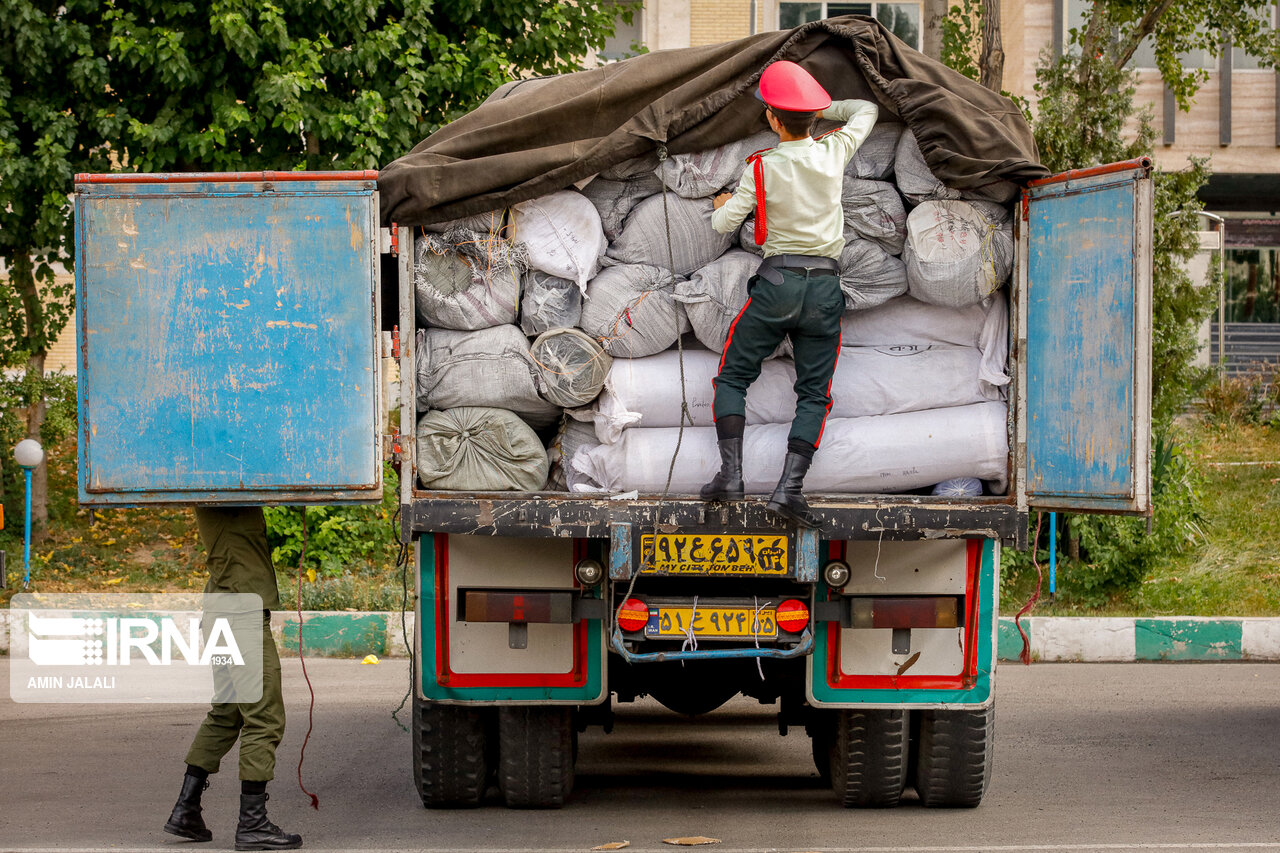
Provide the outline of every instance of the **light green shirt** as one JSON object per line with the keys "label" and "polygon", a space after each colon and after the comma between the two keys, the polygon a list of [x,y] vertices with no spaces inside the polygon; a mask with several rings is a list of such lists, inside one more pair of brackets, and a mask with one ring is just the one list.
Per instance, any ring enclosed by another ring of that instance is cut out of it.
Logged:
{"label": "light green shirt", "polygon": [[[822,137],[783,142],[762,156],[764,172],[767,236],[763,248],[765,257],[780,254],[805,254],[838,259],[844,246],[841,195],[844,168],[871,131],[879,114],[876,105],[867,101],[851,99],[835,102],[822,113],[824,118],[846,121],[844,127]],[[738,227],[756,207],[754,166],[748,165],[732,197],[713,214],[712,225],[718,233],[727,233]]]}

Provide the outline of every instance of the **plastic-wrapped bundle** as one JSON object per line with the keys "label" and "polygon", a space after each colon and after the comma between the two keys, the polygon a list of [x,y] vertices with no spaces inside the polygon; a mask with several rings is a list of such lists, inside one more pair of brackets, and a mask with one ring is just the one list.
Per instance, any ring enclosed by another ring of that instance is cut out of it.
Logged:
{"label": "plastic-wrapped bundle", "polygon": [[559,328],[543,333],[531,344],[531,357],[541,372],[543,392],[547,400],[559,406],[576,407],[589,403],[599,395],[613,360],[591,337],[577,329]]}
{"label": "plastic-wrapped bundle", "polygon": [[961,307],[981,302],[1006,282],[1012,271],[1014,247],[1010,214],[1001,205],[976,201],[940,200],[922,203],[908,216],[908,237],[903,256],[906,263],[907,279],[911,295],[920,301],[954,307]]}
{"label": "plastic-wrapped bundle", "polygon": [[[965,406],[872,417],[829,420],[805,483],[806,493],[890,493],[922,488],[956,477],[973,477],[992,482],[992,493],[1004,492],[1008,465],[1007,408],[1004,403],[988,402]],[[583,479],[574,486],[575,491],[621,492],[635,489],[645,495],[663,491],[679,432],[676,428],[628,429],[618,443],[582,448],[570,463]],[[746,491],[755,495],[771,492],[780,477],[790,426],[784,423],[746,427],[743,453]],[[685,428],[671,483],[671,494],[695,494],[720,468],[714,427]]]}
{"label": "plastic-wrapped bundle", "polygon": [[855,179],[846,177],[843,182],[841,202],[844,216],[845,239],[860,237],[876,243],[890,254],[899,255],[902,251],[906,235],[906,212],[902,199],[893,184],[881,181]]}
{"label": "plastic-wrapped bundle", "polygon": [[675,299],[680,303],[699,342],[717,352],[723,351],[730,327],[748,299],[747,282],[760,266],[761,258],[743,250],[731,250],[694,273],[687,282],[682,282],[675,286]]}
{"label": "plastic-wrapped bundle", "polygon": [[846,308],[856,310],[874,307],[907,292],[908,284],[906,270],[903,261],[887,252],[878,244],[864,239],[856,239],[847,241],[840,258],[840,284],[845,297]]}
{"label": "plastic-wrapped bundle", "polygon": [[998,292],[982,302],[957,308],[923,303],[909,296],[901,296],[871,309],[846,313],[842,320],[842,344],[846,346],[882,346],[898,344],[949,345],[977,348],[981,354],[978,378],[989,386],[985,395],[991,400],[996,390],[1010,382],[1007,372],[1009,319],[1007,297],[1003,292]]}
{"label": "plastic-wrapped bundle", "polygon": [[598,176],[589,182],[582,190],[583,195],[594,204],[600,216],[604,233],[609,241],[616,240],[621,233],[627,216],[639,202],[661,191],[663,185],[653,173],[645,173],[632,178],[621,180],[612,180]]}
{"label": "plastic-wrapped bundle", "polygon": [[513,237],[528,246],[528,265],[549,274],[574,281],[583,289],[596,273],[607,246],[599,214],[593,204],[577,191],[566,190],[518,203],[512,209]]}
{"label": "plastic-wrapped bundle", "polygon": [[459,330],[474,330],[515,322],[519,303],[520,281],[525,262],[522,247],[509,241],[489,239],[473,231],[452,231],[447,237],[426,233],[415,242],[414,280],[416,309],[420,320],[428,326]]}
{"label": "plastic-wrapped bundle", "polygon": [[[852,418],[957,406],[1000,399],[999,391],[980,380],[979,366],[982,355],[975,347],[908,345],[885,347],[843,347],[831,383],[832,419]],[[668,351],[646,358],[615,362],[605,382],[605,389],[589,412],[601,443],[616,443],[628,428],[679,427],[684,401],[694,427],[713,426],[712,404],[719,359],[715,353],[688,350],[683,357],[684,390],[681,394],[679,353]],[[796,414],[795,367],[789,359],[764,362],[760,376],[748,389],[745,416],[748,424],[790,423]]]}
{"label": "plastic-wrapped bundle", "polygon": [[687,321],[672,295],[678,279],[666,270],[643,264],[627,264],[605,268],[589,283],[581,317],[581,328],[600,342],[604,349],[612,355],[630,358],[651,355],[669,348],[687,329]]}
{"label": "plastic-wrapped bundle", "polygon": [[536,491],[546,483],[549,465],[547,454],[534,431],[515,414],[501,409],[481,407],[462,407],[448,410],[428,412],[418,423],[416,438],[416,467],[422,485],[428,489],[487,492],[492,491]]}
{"label": "plastic-wrapped bundle", "polygon": [[900,138],[896,149],[894,171],[896,185],[904,197],[914,205],[928,200],[941,199],[958,199],[960,195],[959,191],[949,188],[936,178],[929,168],[913,132],[905,129]]}
{"label": "plastic-wrapped bundle", "polygon": [[711,227],[713,205],[710,199],[685,199],[670,193],[663,193],[641,201],[631,213],[621,234],[609,247],[607,256],[622,264],[654,264],[682,276],[686,276],[723,254],[732,244],[735,233],[720,234]]}
{"label": "plastic-wrapped bundle", "polygon": [[562,491],[569,490],[571,481],[575,479],[581,479],[581,475],[571,469],[569,463],[580,448],[598,444],[594,426],[588,421],[580,421],[567,412],[561,423],[559,430],[548,447],[548,457],[550,461],[550,468],[547,485],[549,489]]}
{"label": "plastic-wrapped bundle", "polygon": [[536,427],[548,425],[559,415],[559,408],[546,400],[542,394],[540,373],[531,356],[528,339],[512,324],[470,332],[439,329],[419,330],[417,336],[416,369],[417,377],[416,390],[419,409],[451,409],[469,406],[500,408],[514,412]]}
{"label": "plastic-wrapped bundle", "polygon": [[982,495],[982,484],[979,479],[972,477],[950,479],[936,484],[930,493],[935,496],[950,497],[976,497]]}
{"label": "plastic-wrapped bundle", "polygon": [[578,325],[581,316],[582,292],[575,282],[536,270],[526,271],[522,281],[524,294],[521,302],[520,325],[523,332],[530,336],[540,334],[554,328],[566,328]]}
{"label": "plastic-wrapped bundle", "polygon": [[732,190],[738,182],[746,166],[746,158],[757,151],[775,146],[779,137],[768,129],[719,147],[698,152],[674,155],[655,169],[654,174],[662,183],[679,196],[692,199],[711,197],[724,189]]}

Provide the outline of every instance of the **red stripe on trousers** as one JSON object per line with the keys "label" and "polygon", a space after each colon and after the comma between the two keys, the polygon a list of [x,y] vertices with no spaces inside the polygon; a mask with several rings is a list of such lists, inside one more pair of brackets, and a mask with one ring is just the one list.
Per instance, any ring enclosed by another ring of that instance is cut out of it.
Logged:
{"label": "red stripe on trousers", "polygon": [[[818,447],[825,429],[825,424],[833,403],[830,393],[831,386],[833,382],[835,370],[838,364],[842,338],[837,338],[836,359],[832,369],[832,375],[828,383],[826,394],[828,401],[823,420],[815,446],[815,452]],[[843,318],[841,318],[840,324],[842,333]]]}
{"label": "red stripe on trousers", "polygon": [[[732,323],[727,336],[726,341],[718,367],[717,374],[717,379],[723,370],[725,358],[729,349],[737,324],[751,303],[751,298],[750,296]],[[713,381],[713,398],[712,402],[713,418],[713,423],[716,419],[714,398],[714,390],[715,386]]]}

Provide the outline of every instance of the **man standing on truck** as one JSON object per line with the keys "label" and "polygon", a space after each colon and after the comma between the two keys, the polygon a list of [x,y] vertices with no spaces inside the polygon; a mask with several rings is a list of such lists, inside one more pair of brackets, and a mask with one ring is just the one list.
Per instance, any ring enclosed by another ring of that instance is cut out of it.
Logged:
{"label": "man standing on truck", "polygon": [[[781,140],[778,146],[752,158],[735,191],[715,197],[712,225],[720,234],[735,230],[754,209],[756,242],[763,245],[764,262],[748,283],[749,299],[731,326],[715,384],[713,410],[722,465],[719,473],[700,491],[703,500],[735,500],[744,498],[742,467],[746,391],[760,374],[762,363],[789,333],[793,344],[798,402],[790,432],[781,479],[767,503],[768,509],[806,527],[818,526],[802,493],[803,481],[816,452],[831,404],[830,385],[838,355],[844,299],[840,286],[838,260],[844,246],[841,195],[844,168],[874,127],[879,108],[870,102],[852,99],[833,102],[823,87],[799,65],[783,59],[764,69],[756,95],[765,104],[768,124]],[[845,126],[816,140],[811,135],[814,120],[823,117],[845,121]]]}
{"label": "man standing on truck", "polygon": [[260,507],[195,507],[195,516],[210,571],[205,593],[251,593],[260,596],[263,606],[263,677],[261,699],[250,703],[214,703],[197,733],[186,757],[187,768],[178,800],[164,828],[166,832],[196,841],[210,841],[213,835],[202,820],[200,803],[202,791],[208,787],[208,776],[218,771],[222,759],[239,740],[240,809],[234,849],[241,851],[297,849],[303,845],[301,835],[286,833],[268,819],[266,784],[274,777],[275,751],[284,733],[285,718],[279,657],[270,629],[270,610],[280,606],[276,576],[266,536],[264,513]]}

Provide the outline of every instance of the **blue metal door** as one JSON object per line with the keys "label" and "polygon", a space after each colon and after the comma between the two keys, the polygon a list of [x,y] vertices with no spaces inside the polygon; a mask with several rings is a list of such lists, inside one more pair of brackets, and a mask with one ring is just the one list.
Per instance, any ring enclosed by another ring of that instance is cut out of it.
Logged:
{"label": "blue metal door", "polygon": [[1149,159],[1062,174],[1033,184],[1024,195],[1015,349],[1018,366],[1017,468],[1020,504],[1039,508],[1144,513],[1150,508],[1151,357],[1151,264],[1152,196]]}
{"label": "blue metal door", "polygon": [[352,502],[381,499],[378,260],[376,172],[358,173],[261,173],[226,175],[79,175],[75,207],[80,422],[79,497],[82,504]]}

